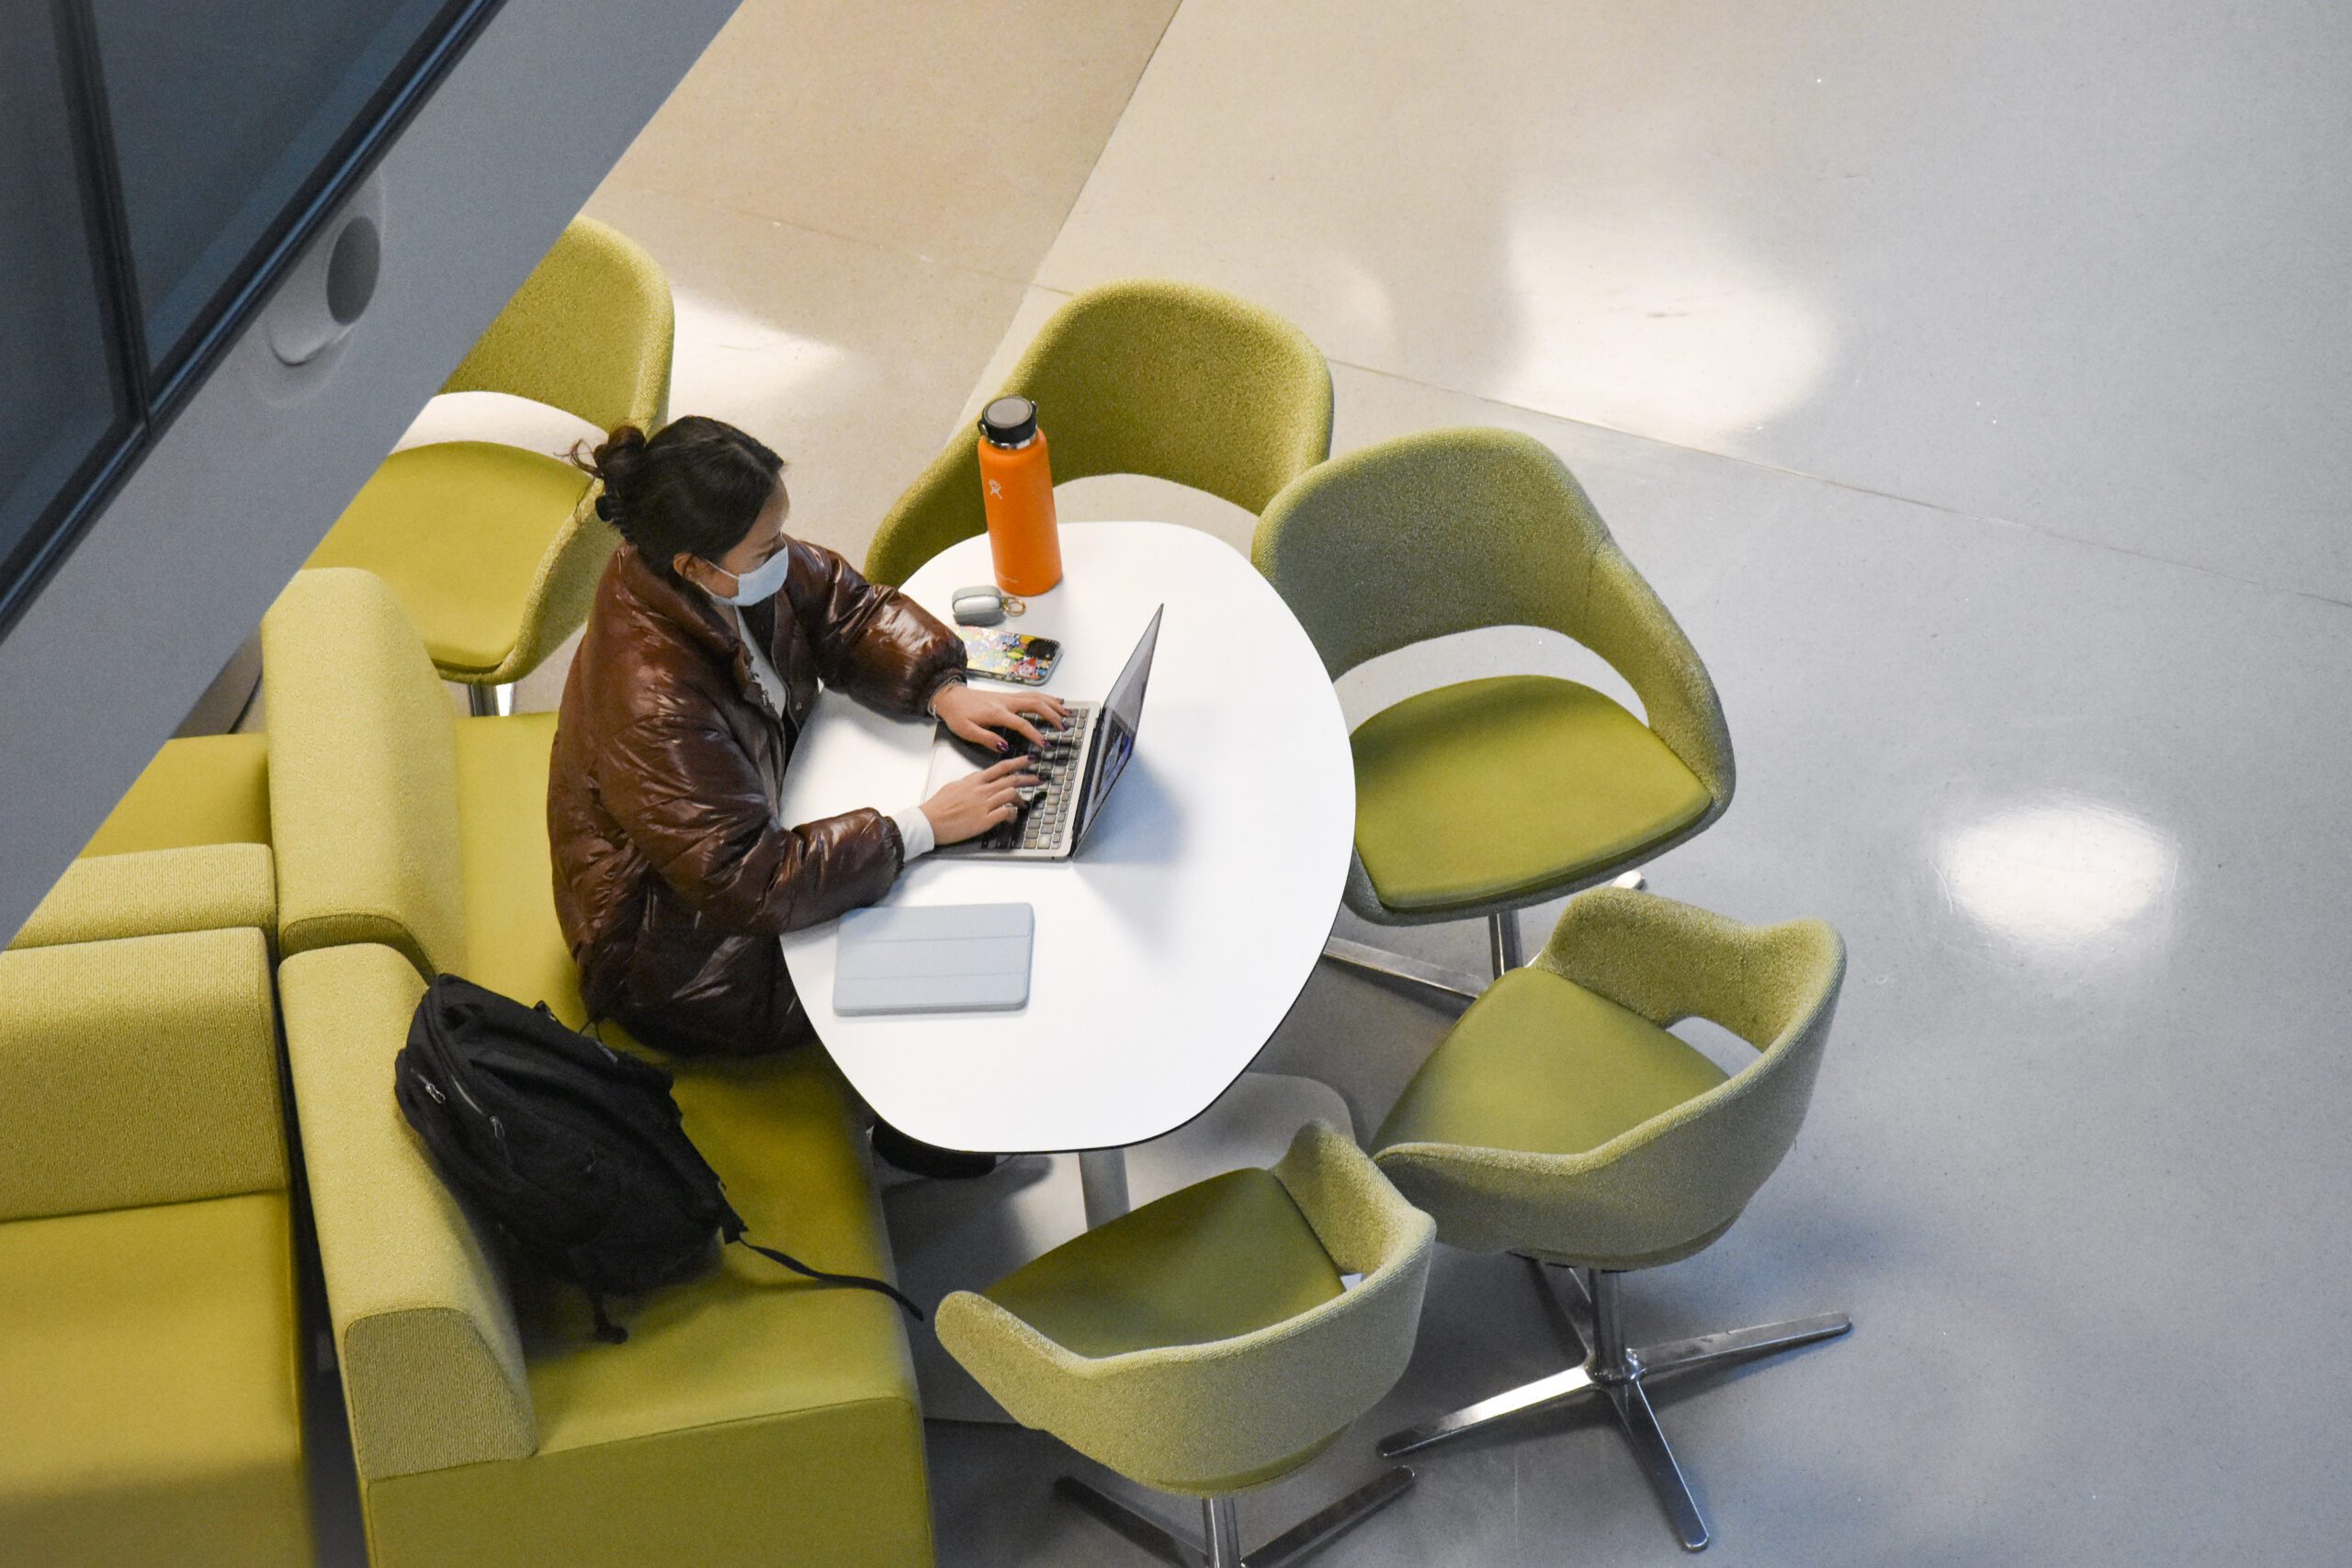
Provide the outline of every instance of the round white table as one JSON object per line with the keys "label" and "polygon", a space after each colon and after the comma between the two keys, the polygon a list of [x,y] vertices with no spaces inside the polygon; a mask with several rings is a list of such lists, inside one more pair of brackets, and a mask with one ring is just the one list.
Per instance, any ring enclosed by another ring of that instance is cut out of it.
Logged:
{"label": "round white table", "polygon": [[[1089,1224],[1126,1207],[1121,1149],[1165,1134],[1203,1112],[1242,1074],[1299,997],[1335,921],[1353,838],[1353,778],[1347,733],[1333,686],[1302,626],[1244,556],[1202,531],[1161,523],[1088,523],[1062,527],[1065,581],[1006,625],[1065,643],[1046,692],[1071,700],[1101,699],[1158,606],[1166,608],[1133,760],[1075,858],[1057,863],[925,857],[890,894],[892,904],[1028,902],[1036,917],[1029,1002],[1018,1011],[841,1017],[831,1010],[838,923],[786,936],[784,955],[817,1033],[846,1077],[879,1115],[912,1136],[947,1148],[989,1152],[1080,1151]],[[865,805],[891,810],[917,799],[928,777],[934,726],[886,718],[829,691],[801,735],[781,803],[786,821],[807,821]],[[992,581],[986,538],[956,544],[916,572],[904,591],[944,621],[954,589]]]}

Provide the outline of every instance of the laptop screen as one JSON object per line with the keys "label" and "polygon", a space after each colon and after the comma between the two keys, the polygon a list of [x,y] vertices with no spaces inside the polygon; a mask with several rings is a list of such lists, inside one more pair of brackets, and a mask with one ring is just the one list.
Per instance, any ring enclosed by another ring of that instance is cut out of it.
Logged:
{"label": "laptop screen", "polygon": [[1157,610],[1099,712],[1091,775],[1078,820],[1073,848],[1091,828],[1102,806],[1132,757],[1159,631],[1165,605]]}

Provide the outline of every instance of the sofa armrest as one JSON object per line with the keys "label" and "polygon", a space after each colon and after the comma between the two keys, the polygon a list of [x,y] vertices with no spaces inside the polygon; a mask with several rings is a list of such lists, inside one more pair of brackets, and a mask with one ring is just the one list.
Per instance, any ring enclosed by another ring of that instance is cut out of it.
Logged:
{"label": "sofa armrest", "polygon": [[0,952],[0,1221],[187,1201],[283,1189],[287,1179],[267,947],[261,930],[246,928],[147,936]]}
{"label": "sofa armrest", "polygon": [[277,908],[274,866],[269,846],[257,843],[223,843],[84,857],[73,863],[18,931],[10,945],[17,948],[46,947],[138,936],[246,927],[276,934]]}
{"label": "sofa armrest", "polygon": [[392,1067],[424,985],[403,955],[385,946],[356,944],[302,953],[281,964],[279,979],[305,1167],[359,1475],[368,1480],[532,1454],[537,1434],[520,1340],[503,1274],[469,1217],[445,1187],[394,1101]]}

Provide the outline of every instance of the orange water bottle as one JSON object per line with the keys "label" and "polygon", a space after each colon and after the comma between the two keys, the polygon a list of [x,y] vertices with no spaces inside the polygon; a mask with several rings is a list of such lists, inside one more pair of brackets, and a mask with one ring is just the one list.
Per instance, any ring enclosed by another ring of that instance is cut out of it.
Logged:
{"label": "orange water bottle", "polygon": [[1038,426],[1036,405],[1023,397],[1002,397],[988,404],[979,420],[978,459],[995,579],[1002,591],[1023,597],[1045,593],[1060,582],[1062,570],[1046,438]]}

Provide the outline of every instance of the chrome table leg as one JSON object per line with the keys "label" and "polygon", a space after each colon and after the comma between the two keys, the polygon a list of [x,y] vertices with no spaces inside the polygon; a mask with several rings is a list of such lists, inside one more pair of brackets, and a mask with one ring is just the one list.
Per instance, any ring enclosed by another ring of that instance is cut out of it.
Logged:
{"label": "chrome table leg", "polygon": [[1127,1213],[1130,1207],[1126,1166],[1123,1148],[1082,1151],[1079,1156],[1083,1211],[1088,1229],[1095,1228]]}

